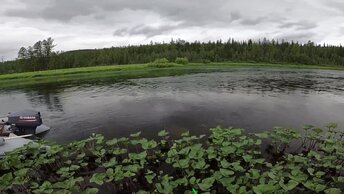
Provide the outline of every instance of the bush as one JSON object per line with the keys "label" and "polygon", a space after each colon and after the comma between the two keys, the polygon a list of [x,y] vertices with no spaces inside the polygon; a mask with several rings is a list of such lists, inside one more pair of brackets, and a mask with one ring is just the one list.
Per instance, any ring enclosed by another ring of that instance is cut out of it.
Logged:
{"label": "bush", "polygon": [[178,57],[177,59],[176,57],[175,63],[185,65],[189,63],[188,59],[185,57]]}
{"label": "bush", "polygon": [[173,64],[169,63],[168,59],[164,58],[159,58],[161,59],[157,59],[153,62],[148,64],[149,67],[155,67],[159,68],[170,67],[174,66]]}
{"label": "bush", "polygon": [[160,59],[154,59],[156,60],[152,63],[162,64],[166,64],[169,63],[169,60],[165,58],[158,58]]}
{"label": "bush", "polygon": [[206,64],[210,64],[208,63],[212,62],[208,59],[204,59],[203,58],[202,63]]}
{"label": "bush", "polygon": [[200,192],[227,193],[342,193],[344,186],[344,150],[343,131],[335,130],[336,125],[332,124],[325,130],[311,126],[305,127],[306,133],[301,133],[291,129],[278,128],[258,134],[247,135],[243,129],[233,128],[212,128],[208,136],[204,135],[196,136],[184,132],[178,139],[171,139],[167,131],[162,131],[158,133],[159,138],[153,139],[141,138],[139,132],[128,137],[116,138],[109,140],[100,135],[94,135],[87,139],[64,145],[51,144],[48,150],[42,143],[31,143],[8,154],[0,160],[0,193],[79,193],[85,190],[89,193],[96,193],[100,190],[104,193],[145,193],[149,192],[158,193],[179,193],[186,191],[196,190]]}

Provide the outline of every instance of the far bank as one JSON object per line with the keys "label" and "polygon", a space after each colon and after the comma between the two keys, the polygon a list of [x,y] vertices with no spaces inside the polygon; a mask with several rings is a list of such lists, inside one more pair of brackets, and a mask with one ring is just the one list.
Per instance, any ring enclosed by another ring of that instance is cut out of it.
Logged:
{"label": "far bank", "polygon": [[311,65],[289,64],[278,64],[256,63],[210,63],[206,64],[202,63],[192,63],[184,65],[169,63],[169,65],[161,67],[153,66],[149,64],[119,65],[88,67],[75,68],[52,70],[31,72],[0,75],[0,88],[4,89],[7,88],[20,88],[34,85],[55,83],[62,84],[70,82],[83,81],[93,81],[105,79],[122,80],[129,79],[155,77],[174,76],[189,74],[219,71],[231,68],[281,68],[304,69],[313,69],[336,70],[344,70],[344,67],[338,66],[325,66]]}

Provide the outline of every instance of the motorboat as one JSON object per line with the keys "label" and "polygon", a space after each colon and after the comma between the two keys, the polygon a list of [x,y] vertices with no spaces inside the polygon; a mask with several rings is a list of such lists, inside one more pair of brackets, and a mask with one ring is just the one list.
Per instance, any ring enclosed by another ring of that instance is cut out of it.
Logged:
{"label": "motorboat", "polygon": [[0,156],[8,152],[12,151],[29,143],[33,141],[32,137],[46,132],[50,130],[50,127],[43,125],[42,118],[40,112],[32,110],[25,110],[18,112],[10,113],[6,116],[0,119]]}

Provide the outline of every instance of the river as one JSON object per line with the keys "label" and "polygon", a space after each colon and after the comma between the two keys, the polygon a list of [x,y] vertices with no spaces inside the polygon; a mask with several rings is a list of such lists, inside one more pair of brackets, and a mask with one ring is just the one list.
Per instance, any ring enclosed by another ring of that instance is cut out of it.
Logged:
{"label": "river", "polygon": [[104,134],[106,138],[126,136],[137,131],[141,131],[144,137],[154,137],[158,131],[165,129],[175,136],[187,130],[194,134],[201,134],[208,133],[209,128],[218,126],[227,127],[239,127],[246,128],[248,132],[260,132],[276,126],[299,128],[306,124],[324,126],[330,122],[335,122],[344,127],[344,71],[315,70],[239,68],[216,72],[195,74],[172,77],[133,79],[119,82],[99,80],[93,83],[78,83],[38,86],[22,89],[0,90],[0,115],[5,115],[9,112],[30,109],[38,110],[42,113],[45,124],[52,127],[51,131],[46,134],[44,138],[60,143],[65,143],[85,138],[94,133]]}

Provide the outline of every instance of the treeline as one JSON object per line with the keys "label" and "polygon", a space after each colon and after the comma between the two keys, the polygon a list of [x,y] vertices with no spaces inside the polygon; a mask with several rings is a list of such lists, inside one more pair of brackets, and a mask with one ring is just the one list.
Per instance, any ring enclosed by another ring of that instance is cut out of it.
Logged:
{"label": "treeline", "polygon": [[[135,64],[151,62],[158,58],[166,58],[172,62],[178,57],[185,57],[191,62],[203,63],[214,62],[255,62],[278,63],[288,63],[344,66],[344,48],[341,46],[323,45],[319,45],[312,42],[304,43],[269,40],[265,39],[258,41],[249,40],[247,41],[237,41],[231,38],[227,41],[201,42],[200,41],[190,42],[179,40],[173,40],[169,43],[153,43],[145,45],[105,48],[103,49],[81,50],[57,53],[51,49],[47,52],[42,41],[42,52],[37,52],[38,45],[32,47],[25,50],[22,48],[19,53],[17,60],[5,62],[0,65],[0,73],[6,73],[32,71],[54,69],[117,64],[119,65],[128,64]],[[50,42],[51,48],[55,48],[53,42]]]}

